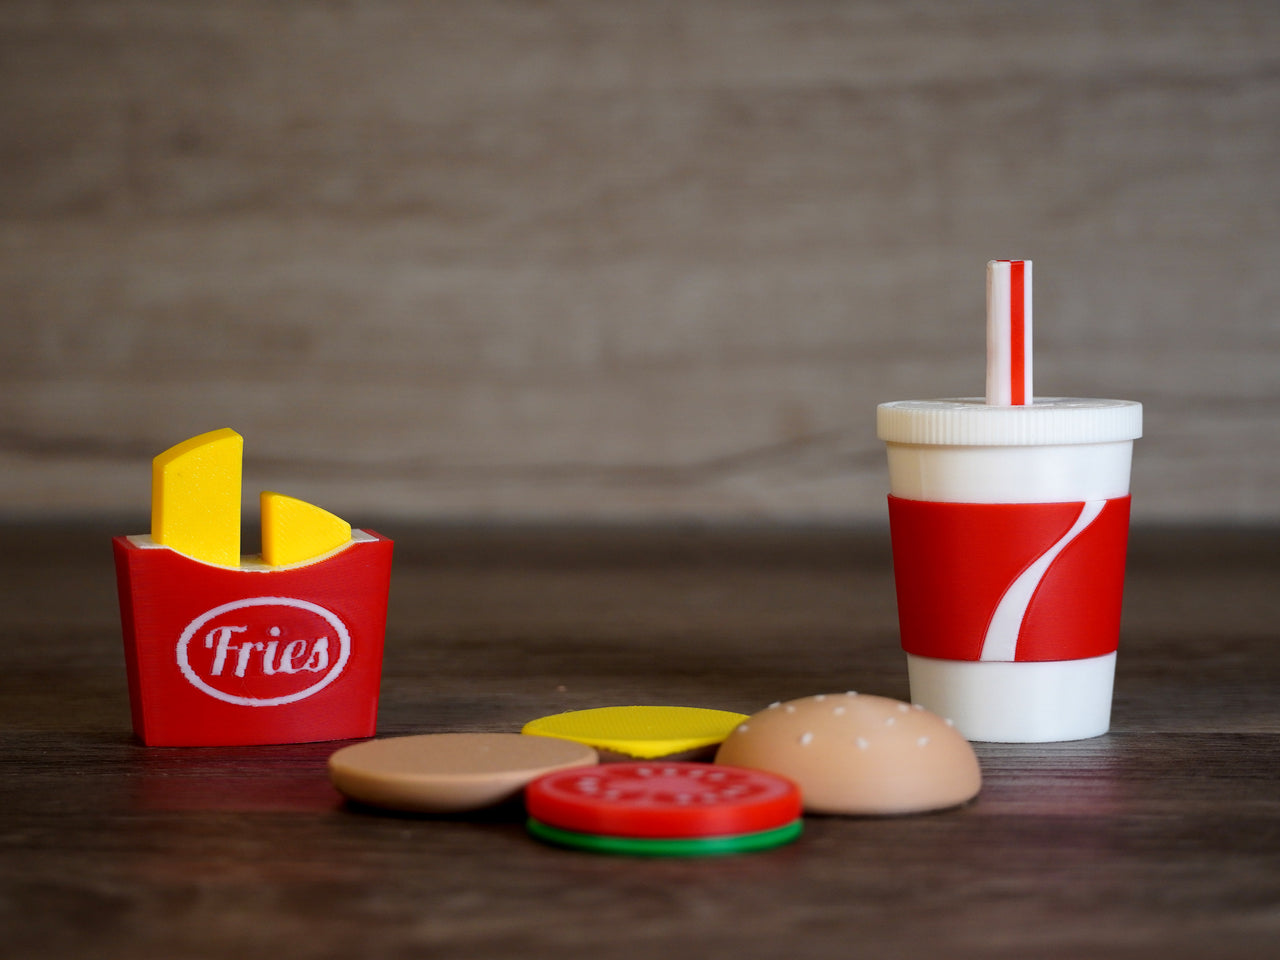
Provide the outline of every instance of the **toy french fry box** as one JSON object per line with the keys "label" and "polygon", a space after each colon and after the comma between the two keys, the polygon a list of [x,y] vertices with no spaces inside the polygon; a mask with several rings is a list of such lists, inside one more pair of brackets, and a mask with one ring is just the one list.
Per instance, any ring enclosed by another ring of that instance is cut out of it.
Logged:
{"label": "toy french fry box", "polygon": [[261,494],[262,556],[240,556],[240,509],[243,438],[228,428],[191,438],[156,457],[153,465],[152,534],[113,539],[134,731],[146,745],[182,746],[287,743],[369,737],[375,733],[393,542],[371,531],[354,530],[338,517],[302,501],[269,491]]}

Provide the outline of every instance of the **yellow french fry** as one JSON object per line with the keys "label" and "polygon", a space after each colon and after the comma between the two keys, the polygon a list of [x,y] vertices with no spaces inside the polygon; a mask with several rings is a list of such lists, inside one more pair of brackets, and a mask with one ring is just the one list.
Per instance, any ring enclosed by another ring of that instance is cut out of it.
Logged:
{"label": "yellow french fry", "polygon": [[222,428],[183,441],[153,459],[151,539],[199,561],[236,567],[240,561],[240,517],[243,449],[243,438],[230,428]]}
{"label": "yellow french fry", "polygon": [[261,510],[262,558],[267,565],[278,566],[299,563],[327,553],[347,543],[351,538],[351,525],[335,515],[304,501],[275,492],[263,491],[260,498]]}

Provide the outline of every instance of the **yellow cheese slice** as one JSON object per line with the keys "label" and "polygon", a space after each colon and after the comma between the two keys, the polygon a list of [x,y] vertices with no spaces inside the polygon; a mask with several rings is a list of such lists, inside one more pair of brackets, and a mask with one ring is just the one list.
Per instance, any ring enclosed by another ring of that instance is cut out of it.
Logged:
{"label": "yellow cheese slice", "polygon": [[152,540],[193,558],[208,563],[235,566],[240,562],[240,521],[243,438],[230,428],[223,428],[187,439],[153,459],[152,506]]}
{"label": "yellow cheese slice", "polygon": [[704,708],[660,706],[615,706],[567,712],[530,721],[522,728],[522,733],[571,740],[599,749],[639,759],[653,759],[686,753],[718,745],[748,716],[743,714]]}
{"label": "yellow cheese slice", "polygon": [[275,492],[265,491],[261,494],[261,527],[263,560],[267,565],[278,566],[300,563],[327,553],[347,543],[351,538],[351,527],[348,523],[335,515],[304,501]]}

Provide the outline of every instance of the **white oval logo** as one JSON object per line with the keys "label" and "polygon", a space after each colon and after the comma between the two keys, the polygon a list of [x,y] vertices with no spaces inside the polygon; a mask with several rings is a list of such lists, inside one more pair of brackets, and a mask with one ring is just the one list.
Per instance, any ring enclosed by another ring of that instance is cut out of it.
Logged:
{"label": "white oval logo", "polygon": [[351,643],[348,628],[334,613],[308,601],[283,597],[255,597],[219,605],[196,618],[183,630],[176,647],[177,664],[186,679],[199,690],[226,703],[257,707],[284,705],[308,698],[338,679],[350,657]]}

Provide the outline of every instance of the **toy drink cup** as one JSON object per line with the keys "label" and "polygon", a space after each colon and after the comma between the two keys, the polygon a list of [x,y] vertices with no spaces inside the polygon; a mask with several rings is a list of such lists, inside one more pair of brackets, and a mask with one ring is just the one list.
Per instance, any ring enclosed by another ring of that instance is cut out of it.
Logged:
{"label": "toy drink cup", "polygon": [[988,397],[887,403],[878,408],[878,434],[887,446],[890,475],[889,509],[900,626],[913,701],[951,720],[971,741],[1038,742],[1083,739],[1108,731],[1121,607],[1129,513],[1129,481],[1133,440],[1141,436],[1141,405],[1132,401],[1032,397],[1030,387],[1030,262],[994,260],[989,266]]}

